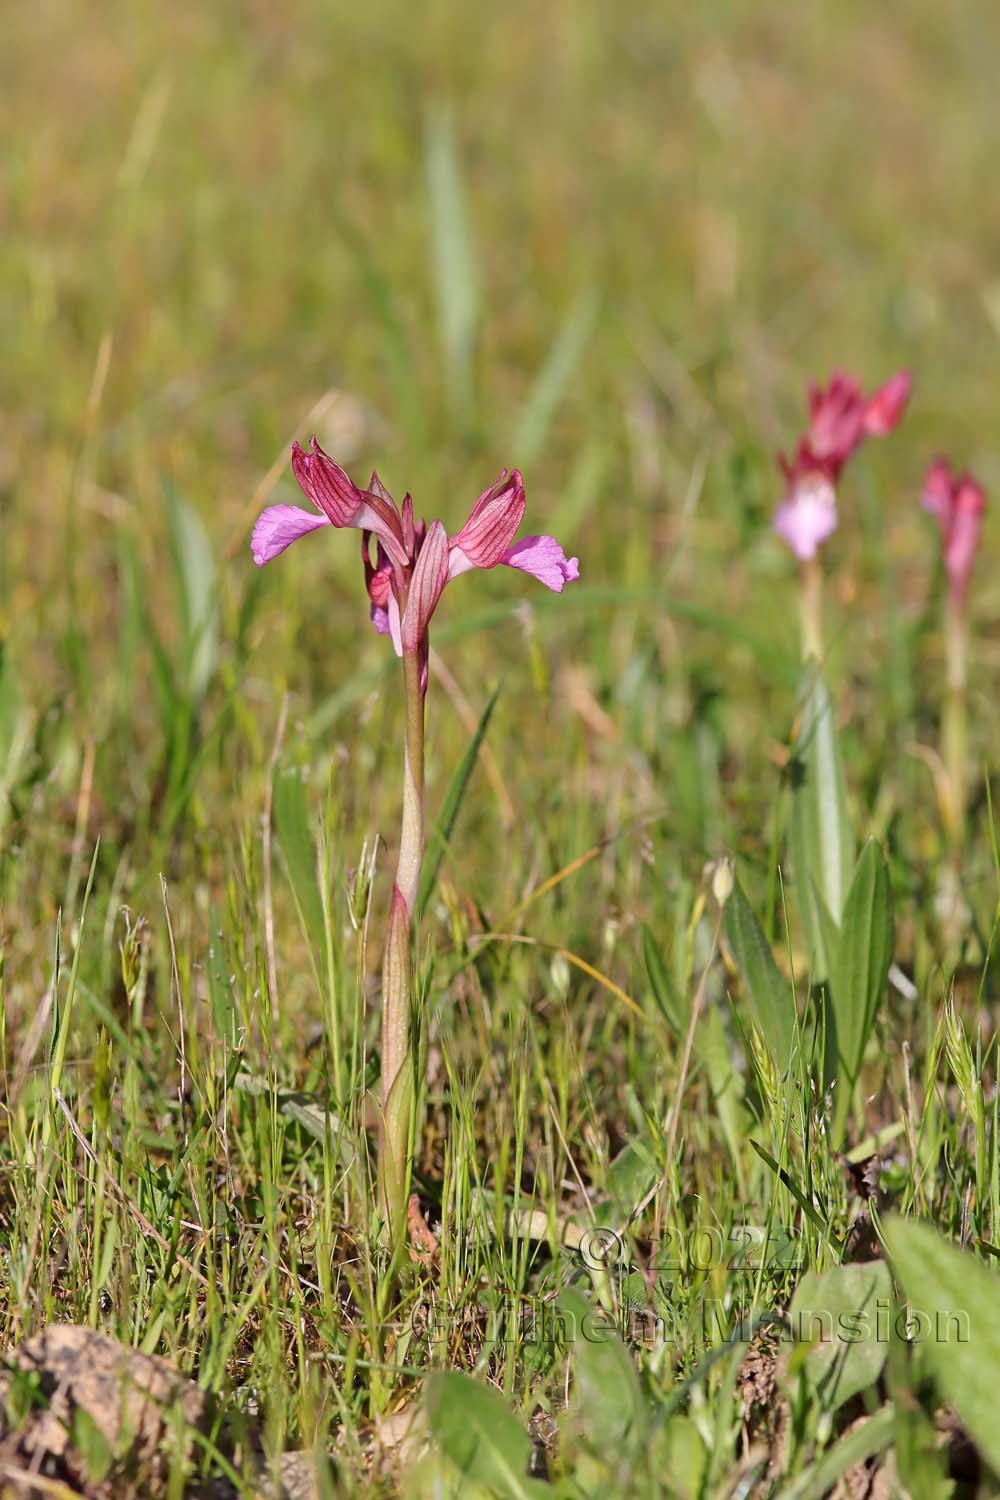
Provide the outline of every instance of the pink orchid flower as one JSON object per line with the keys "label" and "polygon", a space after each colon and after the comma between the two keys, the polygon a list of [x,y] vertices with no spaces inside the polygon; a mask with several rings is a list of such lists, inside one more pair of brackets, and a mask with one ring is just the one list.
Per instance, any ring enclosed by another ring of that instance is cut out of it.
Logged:
{"label": "pink orchid flower", "polygon": [[923,507],[938,518],[946,573],[953,602],[960,607],[964,602],[979,542],[986,501],[984,491],[969,473],[956,473],[945,458],[939,457],[930,465],[924,484]]}
{"label": "pink orchid flower", "polygon": [[843,467],[868,437],[887,435],[901,419],[911,391],[912,379],[908,371],[901,371],[868,398],[855,378],[835,371],[825,387],[809,387],[809,427],[791,462],[781,453],[777,459],[787,482],[786,493],[774,513],[773,526],[801,562],[814,559],[821,544],[837,529],[838,519],[835,488]]}
{"label": "pink orchid flower", "polygon": [[[428,626],[447,582],[468,571],[505,565],[530,574],[556,593],[579,577],[578,558],[567,558],[560,544],[551,536],[529,536],[514,541],[525,511],[525,492],[519,471],[506,472],[477,499],[463,528],[449,537],[440,521],[425,522],[414,518],[412,499],[407,493],[400,509],[374,473],[366,490],[361,490],[312,438],[311,452],[293,443],[291,462],[299,486],[315,508],[316,514],[286,503],[267,508],[257,520],[252,537],[252,556],[258,567],[267,564],[298,539],[324,526],[356,529],[362,532],[362,556],[373,624],[381,633],[390,635],[397,655],[418,649],[426,662]],[[372,538],[376,543],[375,561],[370,557]]]}

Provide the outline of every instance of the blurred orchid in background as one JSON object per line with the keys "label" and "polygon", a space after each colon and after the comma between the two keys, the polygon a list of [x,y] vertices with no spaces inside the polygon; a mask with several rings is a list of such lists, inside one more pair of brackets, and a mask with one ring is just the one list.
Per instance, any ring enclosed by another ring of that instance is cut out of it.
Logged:
{"label": "blurred orchid in background", "polygon": [[253,529],[252,556],[258,567],[270,562],[301,537],[326,526],[361,531],[361,555],[372,621],[378,632],[389,635],[403,666],[405,725],[402,828],[383,959],[379,1197],[389,1243],[398,1251],[405,1235],[414,1085],[411,1015],[413,992],[411,965],[412,932],[422,864],[424,836],[424,702],[428,681],[429,624],[447,583],[468,571],[504,565],[528,573],[557,594],[579,577],[578,559],[568,558],[554,537],[536,534],[514,541],[526,508],[521,473],[507,470],[477,499],[460,531],[449,537],[440,521],[416,519],[409,493],[400,508],[373,472],[367,489],[360,489],[313,438],[310,452],[294,442],[291,455],[293,474],[315,513],[285,503],[262,512]]}
{"label": "blurred orchid in background", "polygon": [[937,518],[949,591],[945,612],[945,632],[947,688],[942,718],[942,757],[947,775],[947,795],[941,798],[943,817],[956,857],[963,841],[966,801],[966,697],[968,638],[967,596],[970,578],[979,544],[986,501],[984,491],[968,471],[956,472],[945,457],[935,458],[924,480],[923,507]]}
{"label": "blurred orchid in background", "polygon": [[924,484],[923,507],[938,518],[941,537],[944,565],[952,598],[960,607],[964,602],[980,538],[985,502],[984,491],[968,472],[957,474],[946,458],[938,457],[930,466]]}
{"label": "blurred orchid in background", "polygon": [[835,371],[824,388],[813,384],[809,390],[809,425],[791,460],[779,453],[778,462],[786,481],[785,495],[774,512],[773,526],[802,565],[801,605],[804,655],[820,657],[822,648],[821,615],[821,580],[817,559],[819,548],[838,527],[836,486],[845,464],[869,437],[886,435],[899,423],[908,401],[912,383],[909,372],[900,372],[868,398],[855,378]]}

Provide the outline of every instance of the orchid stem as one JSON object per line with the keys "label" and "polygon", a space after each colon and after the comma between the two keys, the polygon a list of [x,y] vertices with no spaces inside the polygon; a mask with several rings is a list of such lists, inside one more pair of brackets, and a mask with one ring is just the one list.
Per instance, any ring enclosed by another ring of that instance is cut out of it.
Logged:
{"label": "orchid stem", "polygon": [[402,654],[406,727],[405,734],[402,825],[397,868],[388,922],[382,980],[381,1126],[379,1160],[379,1195],[390,1245],[397,1250],[405,1231],[412,1106],[414,1087],[411,1040],[413,922],[423,856],[424,762],[424,694],[421,687],[421,664],[417,650]]}
{"label": "orchid stem", "polygon": [[801,569],[800,606],[803,660],[813,657],[819,662],[822,658],[822,573],[818,556],[814,556],[803,561]]}
{"label": "orchid stem", "polygon": [[947,670],[946,694],[942,718],[942,757],[947,771],[949,790],[949,804],[945,810],[947,830],[954,854],[958,853],[963,841],[966,804],[966,765],[967,743],[966,713],[967,635],[965,611],[962,602],[949,596],[945,623]]}

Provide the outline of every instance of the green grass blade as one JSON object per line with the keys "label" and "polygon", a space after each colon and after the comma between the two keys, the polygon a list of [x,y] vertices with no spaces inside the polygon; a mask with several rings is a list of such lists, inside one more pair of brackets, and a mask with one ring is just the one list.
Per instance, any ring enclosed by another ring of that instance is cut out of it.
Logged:
{"label": "green grass blade", "polygon": [[428,842],[416,904],[416,921],[420,919],[434,890],[442,862],[447,851],[475,765],[500,693],[499,683],[491,694],[483,710],[476,728],[454,773],[444,799],[439,817]]}
{"label": "green grass blade", "polygon": [[518,466],[528,465],[541,454],[565,391],[580,362],[595,325],[599,303],[597,295],[589,288],[577,298],[556,337],[526,401],[514,431],[510,450]]}
{"label": "green grass blade", "polygon": [[449,114],[436,111],[428,124],[425,149],[431,227],[433,272],[450,405],[454,414],[463,414],[468,410],[472,384],[472,363],[479,316],[479,291],[474,249],[467,215],[454,128]]}

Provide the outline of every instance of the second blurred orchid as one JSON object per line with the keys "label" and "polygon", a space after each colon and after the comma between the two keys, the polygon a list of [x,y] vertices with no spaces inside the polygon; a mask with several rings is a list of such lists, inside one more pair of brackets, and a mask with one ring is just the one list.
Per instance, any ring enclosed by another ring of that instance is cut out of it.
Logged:
{"label": "second blurred orchid", "polygon": [[821,578],[817,560],[820,547],[838,527],[836,487],[845,464],[868,437],[887,435],[899,422],[908,401],[912,383],[909,373],[903,370],[870,396],[865,396],[856,378],[835,371],[824,388],[813,384],[808,392],[809,423],[792,459],[779,453],[778,461],[786,482],[785,494],[774,512],[773,526],[802,565],[801,602],[804,656],[820,656],[822,649],[821,612]]}
{"label": "second blurred orchid", "polygon": [[946,774],[945,793],[939,794],[944,822],[956,854],[963,840],[966,800],[966,699],[968,636],[967,598],[969,583],[979,544],[986,501],[984,491],[970,473],[954,471],[947,459],[939,456],[930,466],[924,482],[923,507],[937,518],[948,590],[945,613],[946,691],[942,716],[941,756]]}

